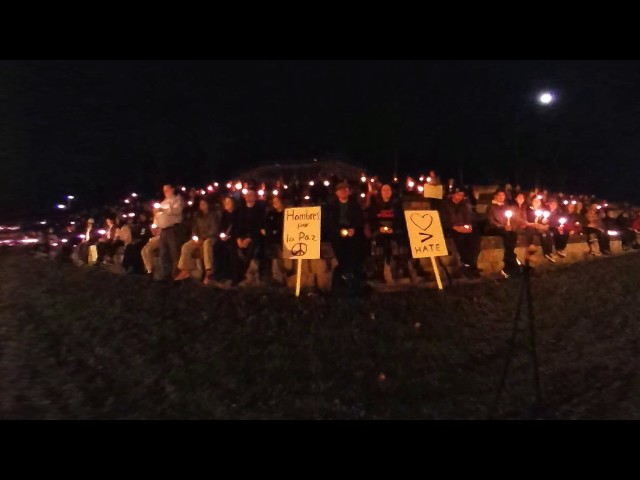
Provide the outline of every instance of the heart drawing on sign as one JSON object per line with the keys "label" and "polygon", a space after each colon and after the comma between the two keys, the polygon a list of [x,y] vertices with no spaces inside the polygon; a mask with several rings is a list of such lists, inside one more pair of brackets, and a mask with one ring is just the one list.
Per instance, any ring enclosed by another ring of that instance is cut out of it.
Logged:
{"label": "heart drawing on sign", "polygon": [[421,215],[413,213],[410,218],[413,224],[422,230],[425,231],[429,229],[433,222],[433,218],[429,213]]}

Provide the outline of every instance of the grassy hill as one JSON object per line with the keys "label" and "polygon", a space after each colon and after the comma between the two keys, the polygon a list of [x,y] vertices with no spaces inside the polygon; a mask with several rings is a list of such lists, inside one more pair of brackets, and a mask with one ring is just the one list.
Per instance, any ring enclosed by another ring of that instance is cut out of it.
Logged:
{"label": "grassy hill", "polygon": [[[192,284],[166,285],[112,274],[93,268],[78,268],[14,253],[0,253],[0,418],[99,419],[483,419],[495,395],[508,346],[520,284],[516,281],[504,280],[455,286],[442,292],[420,289],[373,295],[363,298],[295,297],[269,291],[219,291]],[[556,269],[532,279],[542,389],[552,417],[566,419],[613,418],[640,419],[640,378],[638,360],[640,304],[640,254],[629,254]],[[497,418],[527,418],[533,395],[531,363],[522,344],[515,358]]]}

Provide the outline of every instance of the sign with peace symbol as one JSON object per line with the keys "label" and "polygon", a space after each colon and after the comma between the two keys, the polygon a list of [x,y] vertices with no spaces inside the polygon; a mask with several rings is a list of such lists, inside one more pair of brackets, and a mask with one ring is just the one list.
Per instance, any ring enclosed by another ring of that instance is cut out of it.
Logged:
{"label": "sign with peace symbol", "polygon": [[321,218],[322,212],[319,206],[312,207],[302,207],[285,209],[284,213],[283,236],[283,258],[308,259],[320,259],[321,231]]}
{"label": "sign with peace symbol", "polygon": [[306,254],[308,249],[307,244],[303,243],[297,243],[296,245],[295,243],[291,250],[291,254],[296,257],[303,256]]}

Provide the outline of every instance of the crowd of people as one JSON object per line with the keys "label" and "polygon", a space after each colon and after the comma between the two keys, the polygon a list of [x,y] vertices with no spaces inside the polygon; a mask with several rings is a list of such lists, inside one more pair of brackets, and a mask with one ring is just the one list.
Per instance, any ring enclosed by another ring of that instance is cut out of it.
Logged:
{"label": "crowd of people", "polygon": [[[94,265],[111,264],[122,250],[122,267],[129,274],[145,274],[157,279],[179,281],[189,278],[196,269],[196,256],[203,264],[202,283],[223,287],[245,284],[250,263],[255,260],[259,282],[272,283],[271,267],[273,259],[281,259],[284,209],[291,206],[322,205],[322,241],[330,244],[338,264],[333,273],[333,288],[358,288],[371,279],[384,281],[392,264],[406,277],[411,260],[402,205],[408,195],[421,195],[425,185],[442,185],[434,171],[415,180],[409,177],[402,185],[395,178],[388,182],[366,177],[351,182],[335,177],[285,183],[280,179],[268,187],[265,183],[232,181],[222,186],[215,183],[202,190],[181,188],[168,184],[163,186],[163,200],[156,202],[143,201],[133,193],[121,207],[110,212],[101,227],[91,217],[82,222],[70,222],[58,236],[62,251],[60,255],[85,265],[94,251]],[[454,245],[465,276],[471,278],[481,276],[477,264],[481,235],[500,236],[504,244],[503,275],[507,277],[519,274],[521,267],[515,253],[518,235],[523,235],[532,252],[538,239],[546,260],[553,262],[564,257],[570,235],[583,235],[593,255],[611,255],[610,236],[619,234],[624,249],[639,248],[636,235],[640,230],[639,209],[627,208],[616,215],[606,205],[582,196],[568,196],[536,190],[526,192],[508,185],[497,190],[484,215],[476,213],[477,201],[468,187],[459,187],[450,179],[442,188],[444,198],[432,201],[431,208],[440,211],[444,232]],[[591,248],[589,234],[595,234],[600,249]],[[161,271],[156,274],[154,258],[160,256]]]}

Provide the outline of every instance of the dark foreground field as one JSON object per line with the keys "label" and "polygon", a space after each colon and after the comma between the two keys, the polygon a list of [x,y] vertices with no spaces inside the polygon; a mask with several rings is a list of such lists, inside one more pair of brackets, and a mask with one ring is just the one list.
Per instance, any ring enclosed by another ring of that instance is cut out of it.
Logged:
{"label": "dark foreground field", "polygon": [[[60,266],[53,262],[9,253],[0,255],[0,419],[485,419],[499,383],[519,291],[518,281],[487,282],[450,288],[442,292],[421,289],[350,300],[316,297],[295,298],[263,291],[234,292],[211,290],[188,282],[178,286],[149,283],[146,279],[117,276],[95,269]],[[550,419],[640,419],[639,329],[640,313],[640,253],[560,268],[532,280],[542,388]],[[497,418],[528,418],[533,396],[531,363],[523,348],[519,348]]]}

